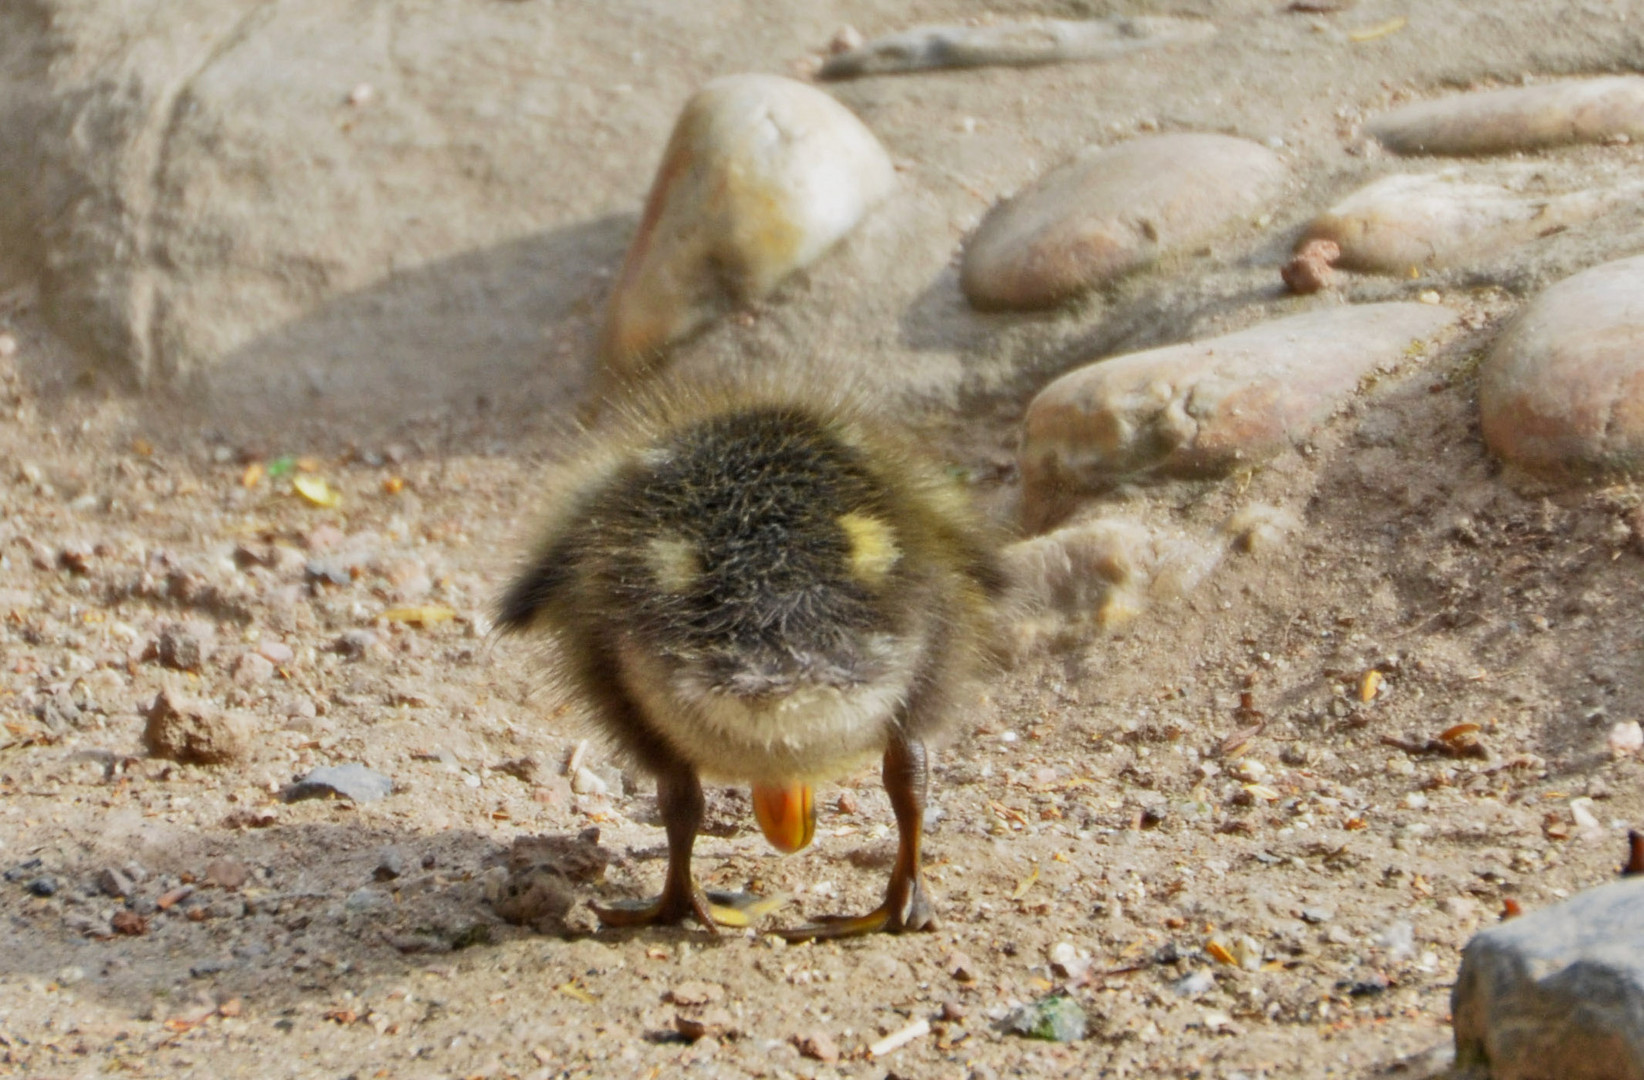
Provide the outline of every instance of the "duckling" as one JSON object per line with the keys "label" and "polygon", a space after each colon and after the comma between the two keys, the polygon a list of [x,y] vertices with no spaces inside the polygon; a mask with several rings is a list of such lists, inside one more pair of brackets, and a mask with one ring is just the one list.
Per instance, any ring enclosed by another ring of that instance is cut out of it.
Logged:
{"label": "duckling", "polygon": [[689,864],[704,811],[701,778],[751,784],[756,819],[773,846],[790,853],[808,845],[814,830],[813,783],[834,779],[877,757],[899,832],[899,849],[882,905],[863,916],[830,916],[783,933],[793,939],[921,930],[934,925],[934,909],[921,867],[921,832],[928,780],[926,740],[953,717],[957,689],[974,672],[1003,582],[994,541],[950,479],[850,407],[832,402],[698,392],[651,403],[617,435],[597,442],[556,500],[534,552],[501,601],[497,625],[505,631],[544,631],[557,645],[557,673],[616,747],[654,776],[670,855],[661,895],[640,905],[596,909],[606,925],[676,924],[691,916],[705,927],[748,925],[749,913],[697,887]]}

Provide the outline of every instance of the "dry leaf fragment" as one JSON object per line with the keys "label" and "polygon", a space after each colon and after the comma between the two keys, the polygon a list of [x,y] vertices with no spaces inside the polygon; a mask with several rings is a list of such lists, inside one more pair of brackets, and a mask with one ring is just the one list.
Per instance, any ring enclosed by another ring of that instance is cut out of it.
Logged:
{"label": "dry leaf fragment", "polygon": [[1356,43],[1366,43],[1393,34],[1404,28],[1408,20],[1403,16],[1399,16],[1380,23],[1351,32],[1348,36],[1350,40]]}
{"label": "dry leaf fragment", "polygon": [[1219,748],[1222,757],[1232,757],[1237,755],[1247,748],[1247,744],[1265,729],[1265,721],[1235,732],[1224,739]]}
{"label": "dry leaf fragment", "polygon": [[456,617],[456,611],[443,605],[417,605],[391,608],[384,611],[381,617],[390,622],[401,622],[423,626],[427,626],[452,620]]}
{"label": "dry leaf fragment", "polygon": [[1038,880],[1040,875],[1039,867],[1035,865],[1028,876],[1018,883],[1011,896],[1011,900],[1021,900]]}
{"label": "dry leaf fragment", "polygon": [[292,477],[292,487],[296,492],[313,505],[325,508],[333,508],[339,506],[342,500],[341,493],[331,486],[323,477],[303,473]]}

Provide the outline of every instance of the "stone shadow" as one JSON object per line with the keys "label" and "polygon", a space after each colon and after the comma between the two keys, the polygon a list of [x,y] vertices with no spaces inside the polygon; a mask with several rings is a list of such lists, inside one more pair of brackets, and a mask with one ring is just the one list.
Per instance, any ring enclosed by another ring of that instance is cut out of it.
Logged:
{"label": "stone shadow", "polygon": [[391,275],[370,287],[339,297],[250,342],[201,374],[155,413],[158,440],[204,428],[233,443],[324,450],[328,444],[391,442],[422,431],[452,439],[480,432],[503,438],[543,424],[563,423],[571,415],[591,372],[605,297],[638,218],[635,214],[615,214],[444,259]]}
{"label": "stone shadow", "polygon": [[[131,841],[44,851],[39,870],[7,860],[16,880],[0,881],[0,913],[12,927],[0,945],[0,969],[8,979],[71,980],[77,993],[134,1018],[166,1020],[189,1011],[197,1003],[242,997],[262,1023],[293,1014],[306,1003],[325,1002],[425,970],[503,954],[551,965],[575,947],[567,938],[504,922],[486,900],[483,872],[506,861],[508,848],[495,837],[468,830],[413,832],[339,804],[335,820],[194,835],[167,833],[164,850]],[[136,885],[133,895],[149,902],[133,906],[99,891],[100,869],[121,866],[138,853],[152,876]],[[223,889],[204,879],[183,889],[177,882],[185,869],[197,874],[213,859],[228,859],[245,868],[245,884]],[[688,942],[707,949],[735,940],[686,926],[645,929],[643,933],[660,945]],[[145,911],[143,932],[126,936],[108,931],[107,911]],[[373,873],[386,849],[400,853],[404,871],[391,881]],[[54,879],[58,890],[49,900],[28,895],[26,879],[40,874]],[[578,884],[576,895],[607,901],[623,894],[625,888]],[[618,855],[621,860],[660,864],[663,849]],[[74,926],[75,917],[94,920],[103,930],[91,935]],[[572,837],[578,831],[549,828],[530,834]],[[153,900],[169,892],[167,908],[158,911]]]}

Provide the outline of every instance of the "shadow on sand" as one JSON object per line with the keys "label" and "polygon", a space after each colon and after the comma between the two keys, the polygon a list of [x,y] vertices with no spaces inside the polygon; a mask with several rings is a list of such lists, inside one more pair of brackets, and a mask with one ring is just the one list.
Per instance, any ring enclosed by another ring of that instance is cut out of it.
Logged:
{"label": "shadow on sand", "polygon": [[340,297],[260,337],[201,374],[195,383],[154,412],[159,439],[205,430],[231,442],[325,450],[333,443],[363,445],[437,435],[460,444],[467,432],[514,435],[568,418],[590,375],[604,298],[637,219],[620,213],[452,257],[389,277],[365,289]]}

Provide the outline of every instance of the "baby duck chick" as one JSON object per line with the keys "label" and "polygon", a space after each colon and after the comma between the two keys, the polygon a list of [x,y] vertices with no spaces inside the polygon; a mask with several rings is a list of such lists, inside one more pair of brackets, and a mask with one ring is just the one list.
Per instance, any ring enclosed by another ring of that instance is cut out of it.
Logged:
{"label": "baby duck chick", "polygon": [[559,674],[618,747],[655,777],[670,856],[662,894],[642,907],[599,910],[611,925],[672,924],[692,915],[703,924],[747,925],[747,914],[711,902],[692,877],[689,858],[705,810],[700,778],[752,783],[756,818],[776,847],[791,852],[807,845],[815,825],[811,783],[838,777],[878,756],[899,831],[899,851],[883,904],[865,916],[828,918],[785,933],[794,939],[919,930],[935,924],[919,856],[928,773],[925,739],[952,717],[956,689],[976,666],[992,603],[1004,586],[993,543],[952,483],[906,448],[840,407],[775,399],[721,400],[678,399],[660,404],[592,453],[556,506],[535,553],[503,597],[498,625],[509,631],[544,630],[557,642]]}

